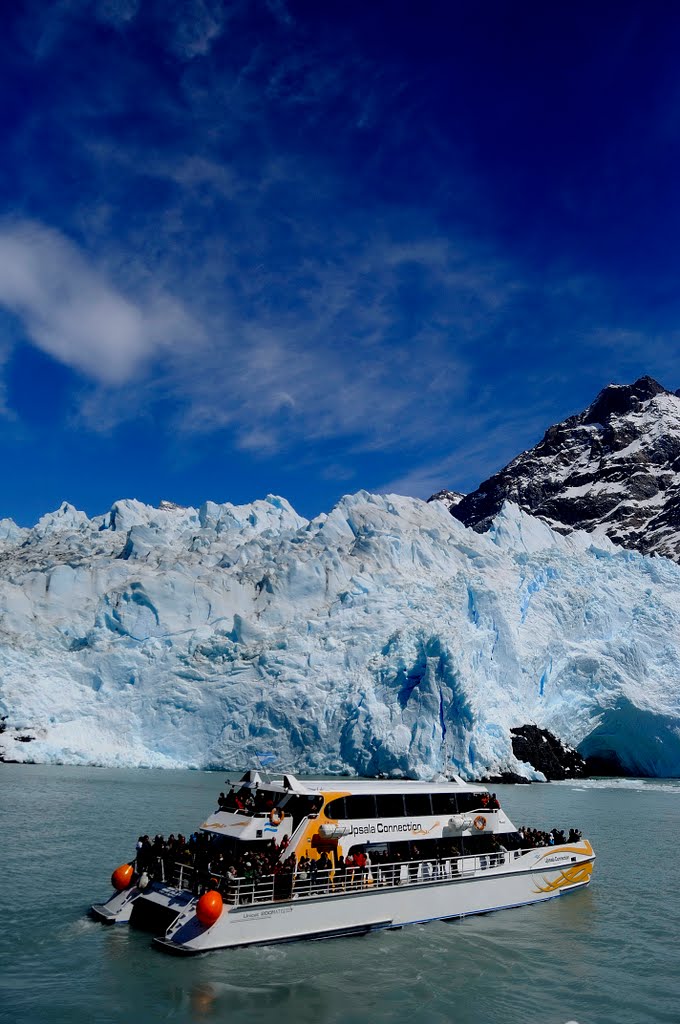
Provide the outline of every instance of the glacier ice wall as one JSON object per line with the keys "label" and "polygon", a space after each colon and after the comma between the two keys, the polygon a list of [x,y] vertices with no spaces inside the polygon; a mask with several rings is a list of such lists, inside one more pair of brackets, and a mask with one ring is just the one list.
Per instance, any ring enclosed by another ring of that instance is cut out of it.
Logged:
{"label": "glacier ice wall", "polygon": [[532,721],[588,753],[613,754],[632,772],[680,776],[680,566],[661,558],[647,558],[579,532],[563,537],[515,507],[507,504],[483,536],[456,521],[441,503],[358,492],[310,522],[299,517],[284,499],[272,497],[243,506],[207,503],[199,509],[152,508],[135,501],[118,501],[106,515],[92,519],[66,504],[28,530],[0,520],[0,712],[6,717],[0,752],[10,759],[117,765],[242,767],[259,749],[276,752],[279,764],[307,770],[432,776],[447,762],[467,778],[506,768],[534,778],[536,774],[512,756],[510,728]]}

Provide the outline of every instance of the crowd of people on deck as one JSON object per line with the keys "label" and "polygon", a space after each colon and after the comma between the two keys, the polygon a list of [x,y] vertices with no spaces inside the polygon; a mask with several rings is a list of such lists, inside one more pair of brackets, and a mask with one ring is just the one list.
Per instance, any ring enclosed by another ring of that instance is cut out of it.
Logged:
{"label": "crowd of people on deck", "polygon": [[480,799],[480,804],[483,809],[494,810],[499,810],[501,806],[499,801],[495,793],[488,794],[484,793]]}
{"label": "crowd of people on deck", "polygon": [[[302,815],[318,813],[323,805],[323,797],[302,796],[291,793],[280,793],[255,785],[252,789],[244,786],[237,790],[233,785],[228,793],[220,792],[218,799],[218,810],[250,816],[274,813],[281,818],[292,815],[297,819]],[[285,803],[285,810],[276,803],[277,799]]]}
{"label": "crowd of people on deck", "polygon": [[228,794],[220,792],[218,800],[218,809],[222,811],[241,812],[250,815],[261,812],[268,813],[275,809],[275,806],[272,793],[257,787],[253,790],[242,789],[238,791],[232,786]]}
{"label": "crowd of people on deck", "polygon": [[563,830],[559,830],[554,828],[547,832],[530,828],[523,825],[518,830],[519,835],[523,841],[523,845],[527,847],[540,847],[561,845],[567,843],[574,843],[580,841],[582,834],[578,829],[570,828],[567,839]]}
{"label": "crowd of people on deck", "polygon": [[509,836],[487,836],[484,852],[465,850],[454,840],[438,840],[435,848],[422,849],[415,843],[393,844],[380,850],[363,847],[355,848],[346,856],[331,857],[324,851],[317,857],[296,857],[294,853],[282,857],[288,846],[288,836],[279,845],[273,840],[257,844],[257,849],[244,845],[243,854],[226,853],[220,836],[202,832],[194,833],[187,839],[181,834],[168,836],[156,835],[152,842],[148,835],[140,836],[137,843],[135,867],[143,889],[149,881],[180,883],[198,894],[209,889],[218,889],[229,902],[248,902],[341,891],[352,891],[369,885],[390,886],[452,876],[460,870],[457,857],[474,855],[480,857],[480,866],[490,868],[502,863],[509,848],[546,847],[580,841],[581,832],[571,827],[567,838],[562,830],[541,831],[522,826],[516,834],[516,843],[508,843]]}

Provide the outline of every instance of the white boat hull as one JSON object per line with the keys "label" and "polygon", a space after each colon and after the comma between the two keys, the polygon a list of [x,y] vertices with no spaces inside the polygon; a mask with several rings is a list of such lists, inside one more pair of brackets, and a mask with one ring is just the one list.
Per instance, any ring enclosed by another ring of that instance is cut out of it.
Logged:
{"label": "white boat hull", "polygon": [[[482,870],[478,866],[468,875],[383,887],[375,883],[360,890],[225,907],[218,921],[210,927],[203,926],[196,917],[196,899],[184,894],[185,904],[164,934],[154,937],[155,944],[166,951],[187,955],[227,948],[356,934],[439,919],[455,918],[541,902],[585,886],[590,880],[594,857],[591,845],[583,841],[576,846],[532,850],[506,864]],[[143,905],[155,904],[159,914],[181,904],[178,890],[157,889],[144,895]]]}
{"label": "white boat hull", "polygon": [[109,900],[102,904],[95,904],[90,908],[91,914],[99,920],[106,924],[129,923],[131,917],[134,901],[142,894],[142,890],[134,886],[121,892],[115,892]]}

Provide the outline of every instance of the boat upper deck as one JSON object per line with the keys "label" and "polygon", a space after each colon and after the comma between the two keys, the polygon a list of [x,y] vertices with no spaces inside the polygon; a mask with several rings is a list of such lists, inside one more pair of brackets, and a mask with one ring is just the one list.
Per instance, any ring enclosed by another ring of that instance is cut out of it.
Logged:
{"label": "boat upper deck", "polygon": [[242,786],[246,788],[264,788],[276,792],[314,796],[319,795],[347,795],[407,793],[417,794],[448,793],[468,792],[481,794],[488,793],[487,787],[478,783],[466,783],[456,775],[452,779],[434,782],[399,779],[366,779],[339,777],[332,777],[324,779],[300,779],[290,774],[285,774],[279,779],[264,780],[258,771],[249,771],[240,780],[228,780],[232,786]]}
{"label": "boat upper deck", "polygon": [[488,792],[487,788],[480,784],[468,784],[459,779],[436,782],[405,780],[343,779],[337,779],[325,780],[305,780],[304,784],[312,793],[346,793],[350,795],[359,794],[419,793],[435,793],[468,792],[483,793]]}

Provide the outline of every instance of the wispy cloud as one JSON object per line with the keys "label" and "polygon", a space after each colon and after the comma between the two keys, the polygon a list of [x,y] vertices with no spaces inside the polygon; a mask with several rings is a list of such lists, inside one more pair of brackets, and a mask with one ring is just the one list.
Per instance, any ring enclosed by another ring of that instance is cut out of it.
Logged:
{"label": "wispy cloud", "polygon": [[[303,438],[309,444],[343,436],[356,451],[412,445],[429,437],[441,425],[441,408],[465,393],[468,372],[464,356],[456,357],[449,346],[452,333],[467,338],[484,330],[484,321],[505,295],[514,295],[517,286],[500,266],[492,283],[489,262],[479,263],[477,281],[471,256],[465,262],[444,238],[394,243],[385,237],[360,241],[350,235],[330,259],[323,259],[324,239],[308,236],[297,243],[306,253],[297,266],[284,269],[260,268],[246,298],[225,281],[219,304],[211,298],[212,282],[226,272],[223,257],[217,253],[198,266],[171,261],[157,273],[151,290],[145,268],[128,262],[121,287],[95,260],[60,233],[41,224],[22,222],[0,228],[0,302],[20,319],[28,338],[38,347],[100,386],[95,401],[84,395],[81,413],[99,427],[134,417],[151,402],[172,397],[176,408],[175,427],[187,435],[230,430],[238,447],[263,456],[293,446]],[[414,317],[403,308],[402,289],[412,278],[427,282]],[[115,250],[107,259],[115,267]],[[131,289],[134,278],[144,283]],[[404,316],[412,320],[405,332]],[[285,289],[292,289],[286,306]]]}
{"label": "wispy cloud", "polygon": [[125,385],[163,347],[185,343],[195,326],[177,301],[161,293],[136,301],[126,296],[97,271],[74,244],[57,231],[32,221],[0,225],[0,302],[19,318],[29,339],[38,347],[62,363],[86,375],[94,381],[110,385]]}
{"label": "wispy cloud", "polygon": [[444,488],[463,490],[476,486],[484,479],[498,471],[518,454],[518,438],[528,445],[537,444],[550,424],[548,403],[538,399],[534,408],[516,413],[500,409],[486,395],[476,406],[472,404],[465,410],[453,415],[452,429],[455,440],[448,451],[440,452],[434,458],[425,456],[414,467],[399,475],[380,482],[375,489],[382,493],[400,493],[425,498]]}

